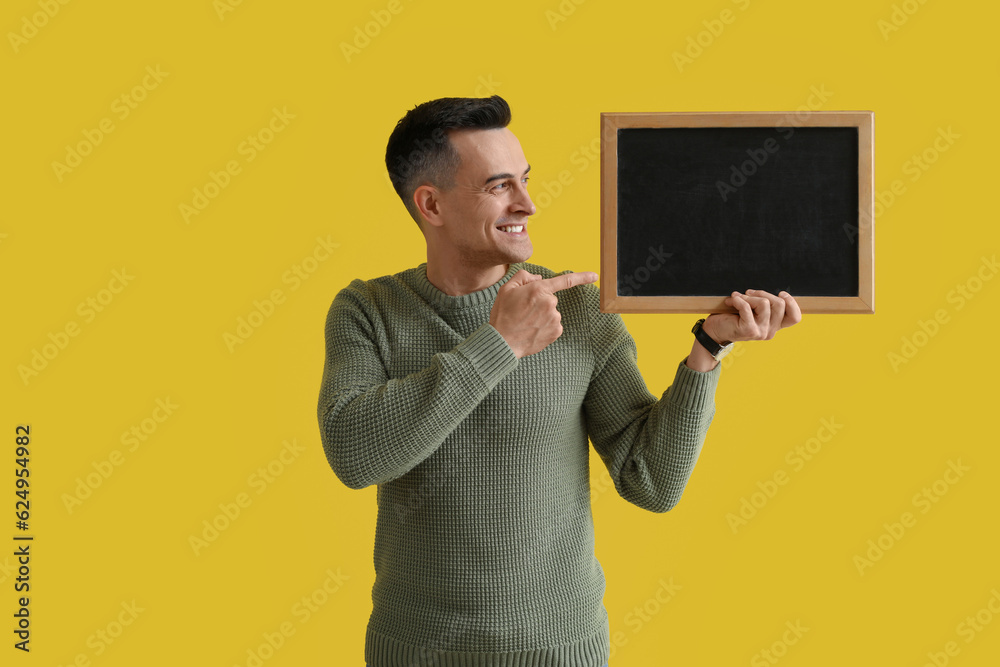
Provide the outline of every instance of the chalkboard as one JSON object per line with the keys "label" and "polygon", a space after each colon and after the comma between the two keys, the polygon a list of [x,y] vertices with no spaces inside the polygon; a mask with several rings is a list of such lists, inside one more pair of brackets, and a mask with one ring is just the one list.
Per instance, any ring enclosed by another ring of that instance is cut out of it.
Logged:
{"label": "chalkboard", "polygon": [[776,294],[783,289],[795,296],[803,312],[874,313],[872,201],[873,119],[872,112],[809,112],[626,113],[602,113],[602,265],[601,308],[606,312],[733,312],[723,301],[733,290],[762,289]]}

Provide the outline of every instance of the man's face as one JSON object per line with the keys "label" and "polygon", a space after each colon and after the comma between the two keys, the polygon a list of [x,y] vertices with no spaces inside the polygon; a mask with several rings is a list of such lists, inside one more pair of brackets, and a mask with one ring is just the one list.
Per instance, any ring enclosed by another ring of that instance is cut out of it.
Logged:
{"label": "man's face", "polygon": [[517,138],[508,128],[488,130],[463,130],[450,132],[449,138],[462,160],[456,172],[453,187],[439,193],[442,226],[439,238],[458,263],[475,268],[487,268],[527,260],[532,254],[532,247],[527,228],[527,220],[536,210],[526,190],[529,167]]}

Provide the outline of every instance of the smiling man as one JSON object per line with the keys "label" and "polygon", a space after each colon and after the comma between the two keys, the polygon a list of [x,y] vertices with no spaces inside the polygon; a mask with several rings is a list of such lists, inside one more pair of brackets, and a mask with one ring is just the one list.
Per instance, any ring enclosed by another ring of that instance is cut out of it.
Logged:
{"label": "smiling man", "polygon": [[600,313],[594,272],[558,273],[531,263],[530,217],[536,211],[527,190],[530,166],[515,135],[508,128],[511,110],[502,98],[445,98],[419,105],[400,119],[388,142],[386,162],[394,187],[426,238],[426,263],[393,275],[352,283],[336,295],[326,321],[326,355],[318,411],[323,447],[333,471],[349,488],[378,487],[372,603],[364,654],[370,667],[523,666],[598,667],[607,663],[610,647],[608,618],[602,602],[606,580],[595,556],[590,502],[589,443],[593,443],[622,498],[652,512],[666,512],[678,502],[696,461],[713,415],[720,356],[733,340],[769,339],[802,317],[793,297],[749,290],[726,299],[739,312],[713,315],[699,323],[690,354],[678,366],[674,382],[659,399],[649,393],[638,369],[634,342],[617,314]]}

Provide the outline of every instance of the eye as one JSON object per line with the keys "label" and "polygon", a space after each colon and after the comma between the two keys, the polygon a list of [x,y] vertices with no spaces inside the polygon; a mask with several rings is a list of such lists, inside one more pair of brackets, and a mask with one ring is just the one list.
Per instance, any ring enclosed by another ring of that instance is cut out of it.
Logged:
{"label": "eye", "polygon": [[[505,189],[509,189],[512,182],[503,181],[495,185],[490,188],[491,191],[499,191]],[[529,179],[528,177],[522,178],[522,183],[526,186]]]}

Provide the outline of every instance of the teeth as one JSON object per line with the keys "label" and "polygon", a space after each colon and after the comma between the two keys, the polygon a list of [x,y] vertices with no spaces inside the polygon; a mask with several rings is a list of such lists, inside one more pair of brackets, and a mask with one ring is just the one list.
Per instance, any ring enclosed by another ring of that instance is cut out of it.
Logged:
{"label": "teeth", "polygon": [[524,227],[522,224],[517,226],[507,226],[499,227],[500,230],[506,232],[520,233]]}

